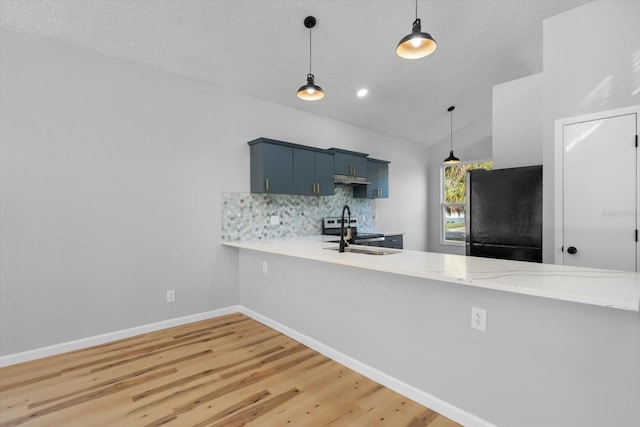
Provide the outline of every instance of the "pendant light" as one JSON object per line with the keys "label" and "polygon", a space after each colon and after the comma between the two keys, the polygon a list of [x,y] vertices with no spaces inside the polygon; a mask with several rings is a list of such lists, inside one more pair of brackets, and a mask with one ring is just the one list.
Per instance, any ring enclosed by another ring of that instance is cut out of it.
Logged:
{"label": "pendant light", "polygon": [[406,59],[417,59],[425,57],[433,53],[437,49],[437,44],[430,34],[422,32],[421,27],[421,22],[419,18],[417,18],[417,0],[415,1],[416,18],[413,24],[411,33],[401,39],[397,46],[396,51],[397,55]]}
{"label": "pendant light", "polygon": [[453,149],[452,141],[453,127],[453,121],[452,117],[453,115],[453,111],[455,108],[455,106],[452,106],[447,109],[451,114],[451,134],[450,151],[449,156],[442,162],[445,164],[456,164],[460,162],[459,158],[455,157]]}
{"label": "pendant light", "polygon": [[310,56],[309,65],[310,70],[307,76],[307,83],[299,88],[297,93],[297,97],[304,100],[311,101],[322,99],[324,97],[324,93],[321,87],[315,84],[314,80],[314,76],[311,72],[311,29],[316,25],[316,19],[312,16],[307,16],[304,21],[304,26],[309,29],[309,58]]}

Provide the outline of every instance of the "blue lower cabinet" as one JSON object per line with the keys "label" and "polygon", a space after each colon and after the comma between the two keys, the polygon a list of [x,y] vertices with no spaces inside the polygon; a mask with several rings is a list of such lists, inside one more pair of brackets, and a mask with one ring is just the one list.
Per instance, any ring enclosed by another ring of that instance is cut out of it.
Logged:
{"label": "blue lower cabinet", "polygon": [[384,247],[389,248],[399,249],[403,249],[403,237],[402,233],[397,235],[385,235],[385,240],[382,242]]}

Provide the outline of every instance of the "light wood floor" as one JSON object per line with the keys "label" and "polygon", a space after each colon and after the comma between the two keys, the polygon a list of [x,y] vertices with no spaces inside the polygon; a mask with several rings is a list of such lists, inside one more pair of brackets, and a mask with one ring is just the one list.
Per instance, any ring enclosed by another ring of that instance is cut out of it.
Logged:
{"label": "light wood floor", "polygon": [[242,314],[232,314],[81,350],[0,369],[0,426],[155,426],[159,425],[180,426],[373,426],[450,427],[458,424],[370,380]]}

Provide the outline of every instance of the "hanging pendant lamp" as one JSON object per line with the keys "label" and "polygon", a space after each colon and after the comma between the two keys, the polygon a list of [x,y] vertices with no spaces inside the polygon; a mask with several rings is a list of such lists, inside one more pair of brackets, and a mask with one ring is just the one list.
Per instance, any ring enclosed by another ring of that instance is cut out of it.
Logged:
{"label": "hanging pendant lamp", "polygon": [[416,18],[413,24],[411,33],[401,39],[397,46],[396,51],[397,55],[406,59],[417,59],[425,57],[433,53],[437,47],[437,43],[429,33],[422,32],[421,27],[421,22],[419,18],[417,18],[417,0],[415,1]]}
{"label": "hanging pendant lamp", "polygon": [[442,162],[445,164],[456,164],[460,162],[459,158],[455,157],[453,149],[452,141],[453,127],[453,121],[452,117],[455,106],[452,106],[447,109],[451,114],[451,128],[450,151],[449,156]]}
{"label": "hanging pendant lamp", "polygon": [[310,70],[308,75],[307,73],[307,83],[299,88],[297,93],[297,97],[303,100],[312,101],[321,99],[324,97],[324,93],[321,87],[315,84],[314,76],[311,72],[311,29],[316,25],[316,19],[312,16],[307,16],[304,21],[304,26],[309,29],[309,58],[309,66]]}

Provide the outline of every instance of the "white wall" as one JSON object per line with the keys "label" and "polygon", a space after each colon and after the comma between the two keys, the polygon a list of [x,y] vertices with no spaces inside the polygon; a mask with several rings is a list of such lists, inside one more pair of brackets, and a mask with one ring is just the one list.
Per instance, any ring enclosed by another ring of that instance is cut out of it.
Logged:
{"label": "white wall", "polygon": [[492,144],[493,162],[496,169],[537,165],[542,164],[542,111],[543,89],[543,77],[541,73],[493,86],[492,119]]}
{"label": "white wall", "polygon": [[[441,243],[442,236],[441,209],[440,205],[441,189],[441,174],[442,162],[449,154],[451,140],[448,138],[429,147],[429,155],[428,174],[429,180],[428,189],[429,193],[428,214],[428,251],[464,255],[466,250],[464,246],[445,245]],[[491,135],[491,120],[487,118],[474,122],[458,131],[454,129],[453,138],[454,154],[464,162],[470,162],[490,160],[492,156]]]}
{"label": "white wall", "polygon": [[544,166],[543,189],[543,252],[544,262],[553,262],[554,253],[560,249],[554,247],[554,151],[554,120],[640,104],[640,2],[633,0],[597,0],[544,21],[543,62],[543,162]]}
{"label": "white wall", "polygon": [[[420,401],[448,416],[460,416],[459,412],[443,402],[499,426],[541,427],[639,426],[640,419],[640,313],[390,274],[247,250],[240,250],[240,304],[309,338],[419,390]],[[471,306],[487,309],[487,333],[470,329]],[[262,273],[262,261],[268,261],[269,274]],[[479,425],[467,420],[457,418],[464,426]]]}
{"label": "white wall", "polygon": [[[390,199],[378,202],[377,215],[380,228],[390,227],[399,207],[416,232],[405,235],[407,248],[426,249],[426,149],[418,145],[291,109],[224,91],[214,87],[54,41],[2,30],[0,40],[0,141],[1,145],[0,262],[0,354],[5,355],[238,304],[236,251],[220,246],[220,192],[249,192],[249,140],[262,136],[326,148],[334,146],[370,153],[372,157],[390,160]],[[176,303],[165,304],[165,290],[176,289]]]}

